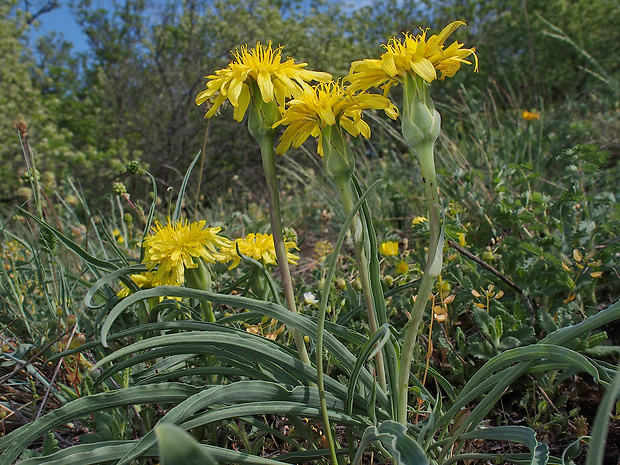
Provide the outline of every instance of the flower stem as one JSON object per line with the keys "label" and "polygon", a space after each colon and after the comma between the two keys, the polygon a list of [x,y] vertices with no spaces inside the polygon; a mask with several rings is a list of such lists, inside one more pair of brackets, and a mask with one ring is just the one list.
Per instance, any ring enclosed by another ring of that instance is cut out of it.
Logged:
{"label": "flower stem", "polygon": [[[271,225],[278,266],[280,272],[285,298],[287,308],[292,312],[297,313],[294,291],[285,246],[282,229],[281,211],[275,159],[274,140],[274,130],[257,137],[260,147],[264,172],[267,188]],[[296,328],[290,328],[290,332],[293,337],[297,349],[301,359],[305,363],[310,365],[310,360],[307,351],[303,336]]]}
{"label": "flower stem", "polygon": [[[378,326],[371,284],[369,270],[370,266],[364,245],[364,233],[362,224],[357,215],[351,224],[351,232],[354,239],[355,252],[365,305],[367,310],[368,322],[371,335],[377,332]],[[350,214],[356,202],[356,198],[351,180],[342,180],[336,179],[342,202],[345,209],[345,214]],[[386,381],[385,367],[383,357],[383,352],[381,349],[375,356],[377,378],[380,386],[385,392],[387,386]]]}
{"label": "flower stem", "polygon": [[407,420],[409,377],[420,325],[436,279],[441,271],[442,263],[441,226],[438,189],[434,158],[434,144],[439,134],[440,126],[440,117],[435,109],[429,93],[428,85],[419,78],[408,77],[405,81],[405,106],[403,114],[403,134],[415,153],[421,166],[423,184],[427,200],[430,235],[429,241],[428,258],[409,321],[405,327],[397,385],[397,421],[406,426]]}

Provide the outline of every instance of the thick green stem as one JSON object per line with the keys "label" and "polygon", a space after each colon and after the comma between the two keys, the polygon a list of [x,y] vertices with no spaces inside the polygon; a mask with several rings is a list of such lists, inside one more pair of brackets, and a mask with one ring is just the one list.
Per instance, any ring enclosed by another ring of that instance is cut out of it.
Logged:
{"label": "thick green stem", "polygon": [[[280,201],[274,147],[275,132],[272,127],[280,116],[275,100],[269,103],[262,101],[262,96],[257,84],[252,81],[250,83],[252,98],[249,108],[248,127],[249,133],[259,142],[268,196],[271,225],[278,267],[280,272],[287,308],[292,312],[297,313],[294,291],[291,277],[283,234]],[[310,361],[302,334],[296,328],[288,328],[292,335],[301,360],[310,366]]]}
{"label": "thick green stem", "polygon": [[397,385],[397,396],[398,402],[397,421],[406,426],[407,418],[409,378],[419,329],[435,280],[441,271],[442,263],[441,226],[438,189],[434,160],[434,144],[439,134],[440,126],[440,118],[429,95],[428,85],[419,78],[409,76],[405,81],[405,106],[403,114],[403,135],[415,153],[421,165],[422,179],[427,200],[430,235],[427,262],[410,319],[405,327]]}
{"label": "thick green stem", "polygon": [[[275,159],[274,140],[274,133],[272,130],[270,134],[265,134],[257,138],[259,142],[267,188],[272,233],[273,235],[278,267],[280,272],[287,308],[292,312],[297,313],[295,298],[292,280],[290,272],[282,229],[281,211]],[[294,340],[301,359],[305,363],[310,365],[310,360],[307,351],[303,336],[296,328],[289,328],[290,332]]]}
{"label": "thick green stem", "polygon": [[[371,284],[369,270],[370,265],[364,245],[364,233],[362,224],[357,215],[351,224],[351,232],[354,239],[355,251],[359,274],[368,318],[369,328],[372,334],[376,333],[378,326]],[[336,183],[347,215],[351,212],[356,202],[356,198],[353,189],[351,179]],[[377,379],[381,388],[385,391],[387,386],[386,380],[385,367],[382,350],[380,350],[375,357]]]}

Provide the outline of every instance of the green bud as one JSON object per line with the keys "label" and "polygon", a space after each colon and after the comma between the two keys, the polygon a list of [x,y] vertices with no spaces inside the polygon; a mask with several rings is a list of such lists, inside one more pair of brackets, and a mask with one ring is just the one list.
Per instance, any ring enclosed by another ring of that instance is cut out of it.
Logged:
{"label": "green bud", "polygon": [[250,87],[252,99],[248,109],[248,129],[251,136],[257,139],[265,136],[274,134],[273,126],[281,117],[276,101],[272,101],[268,103],[263,100],[260,90],[255,82],[251,80]]}
{"label": "green bud", "polygon": [[350,146],[344,139],[342,132],[338,126],[328,126],[323,129],[323,165],[326,173],[337,181],[344,182],[349,182],[353,175],[355,167],[355,159]]}
{"label": "green bud", "polygon": [[140,164],[138,161],[134,160],[126,164],[126,172],[132,174],[138,174],[140,171]]}
{"label": "green bud", "polygon": [[211,274],[201,259],[197,259],[198,266],[194,268],[185,268],[185,276],[186,282],[188,287],[195,289],[208,291],[211,290],[212,282]]}
{"label": "green bud", "polygon": [[39,242],[43,250],[51,254],[52,255],[56,255],[58,242],[56,236],[51,232],[47,229],[41,229],[39,236]]}
{"label": "green bud", "polygon": [[114,182],[113,185],[113,189],[115,193],[116,194],[120,196],[123,195],[127,194],[127,190],[125,185],[121,182]]}
{"label": "green bud", "polygon": [[408,144],[415,149],[422,144],[434,144],[438,137],[440,131],[441,119],[439,114],[435,109],[434,104],[430,96],[429,88],[429,84],[420,78],[407,75],[405,82],[405,99],[402,120],[402,129],[403,135]]}

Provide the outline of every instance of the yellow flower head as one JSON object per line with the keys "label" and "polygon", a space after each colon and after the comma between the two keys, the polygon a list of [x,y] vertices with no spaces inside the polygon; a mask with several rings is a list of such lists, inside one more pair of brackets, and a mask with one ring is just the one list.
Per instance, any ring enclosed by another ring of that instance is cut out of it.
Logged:
{"label": "yellow flower head", "polygon": [[[134,274],[130,275],[131,280],[135,283],[140,290],[145,289],[149,289],[157,286],[161,284],[157,282],[154,278],[156,273],[153,272],[145,272],[147,273]],[[133,293],[125,284],[122,284],[122,288],[117,294],[118,298],[123,298],[127,297]]]}
{"label": "yellow flower head", "polygon": [[[268,265],[277,265],[277,260],[273,236],[270,234],[255,233],[251,233],[243,238],[239,238],[224,249],[225,251],[233,261],[230,269],[239,265],[241,258],[237,252],[237,248],[242,255],[247,256]],[[297,248],[296,243],[293,241],[284,241],[287,252],[288,263],[296,264],[300,257],[289,251]]]}
{"label": "yellow flower head", "polygon": [[324,81],[331,79],[331,75],[327,73],[305,70],[307,63],[295,64],[295,60],[291,58],[282,63],[281,58],[282,46],[272,50],[271,41],[266,47],[258,41],[256,47],[249,50],[246,45],[233,52],[234,60],[224,69],[216,70],[215,74],[207,76],[207,89],[199,93],[196,99],[196,104],[200,105],[206,101],[213,98],[212,106],[206,114],[207,119],[213,116],[227,98],[234,107],[234,119],[240,122],[243,118],[251,99],[250,88],[247,81],[252,80],[257,84],[264,102],[269,103],[275,99],[280,106],[284,105],[285,99],[299,95],[303,83],[313,80]]}
{"label": "yellow flower head", "polygon": [[379,250],[380,254],[381,254],[385,256],[394,256],[398,255],[399,249],[399,243],[395,241],[387,241],[380,244]]}
{"label": "yellow flower head", "polygon": [[396,272],[401,275],[405,274],[408,272],[409,268],[408,264],[404,261],[399,261],[396,265]]}
{"label": "yellow flower head", "polygon": [[206,263],[225,262],[230,261],[230,255],[217,250],[230,246],[231,242],[227,239],[217,235],[222,228],[205,228],[206,220],[190,223],[185,219],[172,224],[169,219],[165,227],[156,221],[155,232],[144,239],[145,256],[143,261],[151,272],[158,267],[153,279],[161,284],[170,285],[179,285],[185,282],[184,272],[186,268],[194,268],[199,267],[195,259],[203,259]]}
{"label": "yellow flower head", "polygon": [[382,87],[386,96],[392,86],[403,81],[406,74],[418,75],[427,82],[431,82],[437,78],[437,70],[441,73],[440,80],[453,76],[459,70],[461,63],[473,64],[465,59],[473,54],[476,72],[478,68],[478,59],[474,48],[468,49],[456,41],[445,49],[444,42],[459,26],[466,24],[461,21],[454,21],[443,29],[438,35],[435,34],[427,38],[427,28],[415,36],[410,33],[403,33],[405,39],[391,38],[384,47],[386,51],[382,54],[380,59],[369,59],[353,62],[350,70],[348,79],[353,90],[366,90],[372,87]]}
{"label": "yellow flower head", "polygon": [[310,136],[319,137],[318,152],[323,157],[322,133],[321,129],[327,126],[333,126],[337,124],[354,136],[361,135],[366,138],[370,138],[370,128],[362,118],[362,109],[382,109],[394,119],[397,115],[397,108],[385,97],[373,94],[361,93],[355,94],[335,81],[320,83],[313,87],[305,85],[302,94],[290,102],[284,111],[282,117],[274,126],[282,125],[287,126],[275,151],[279,154],[285,153],[291,146],[297,148]]}
{"label": "yellow flower head", "polygon": [[412,221],[412,226],[415,226],[428,221],[426,217],[422,216],[416,216]]}
{"label": "yellow flower head", "polygon": [[457,234],[459,241],[459,245],[462,247],[467,247],[466,236],[466,234],[464,233],[457,233]]}
{"label": "yellow flower head", "polygon": [[525,110],[524,110],[521,115],[523,119],[527,121],[538,120],[540,119],[540,117],[537,112],[532,112]]}

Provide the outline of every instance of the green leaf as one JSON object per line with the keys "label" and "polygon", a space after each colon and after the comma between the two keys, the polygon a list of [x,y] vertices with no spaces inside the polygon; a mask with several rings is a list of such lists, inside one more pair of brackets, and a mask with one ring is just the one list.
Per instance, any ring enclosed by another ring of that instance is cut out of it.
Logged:
{"label": "green leaf", "polygon": [[[267,302],[234,295],[228,295],[174,286],[160,286],[155,288],[137,292],[124,299],[115,306],[106,319],[101,330],[101,340],[103,345],[107,347],[107,335],[114,321],[123,311],[134,303],[144,299],[162,296],[180,297],[199,300],[207,300],[217,304],[225,304],[234,308],[249,309],[278,320],[290,327],[300,330],[304,334],[314,338],[317,333],[317,323],[305,315],[290,312],[287,308],[272,302]],[[357,359],[340,341],[326,330],[323,335],[326,347],[342,367],[350,372],[354,369]],[[371,391],[374,384],[374,379],[367,369],[363,369],[360,373],[360,380]],[[385,409],[390,404],[383,390],[377,389],[377,398],[381,406]],[[258,352],[254,352],[251,360],[261,353],[262,348]],[[316,372],[312,375],[308,375],[312,379],[316,378]],[[291,353],[287,353],[287,357],[291,357]],[[99,361],[98,366],[105,362]],[[141,342],[149,344],[146,340]],[[110,360],[108,356],[106,361]],[[306,372],[304,368],[304,377]]]}
{"label": "green leaf", "polygon": [[163,383],[155,385],[131,387],[115,391],[92,395],[74,400],[34,421],[23,426],[0,438],[0,451],[5,451],[0,457],[0,465],[9,465],[35,440],[43,434],[58,425],[82,416],[89,415],[95,411],[99,411],[120,406],[153,403],[177,403],[181,402],[197,392],[199,388],[179,383]]}
{"label": "green leaf", "polygon": [[367,428],[364,433],[354,460],[353,465],[359,465],[364,451],[371,442],[378,440],[392,455],[395,465],[425,465],[429,463],[427,458],[422,448],[412,437],[407,434],[407,428],[403,425],[394,421],[389,420],[380,424],[379,427],[372,426]]}
{"label": "green leaf", "polygon": [[199,151],[191,163],[187,170],[180,188],[176,203],[175,210],[171,219],[171,222],[174,223],[179,220],[187,187],[191,173],[193,169],[200,157],[202,151]]}
{"label": "green leaf", "polygon": [[[74,446],[60,451],[48,457],[33,458],[20,462],[20,465],[96,465],[109,462],[116,461],[135,445],[135,441],[111,441],[92,444]],[[199,445],[217,462],[254,465],[282,465],[282,462],[254,456],[241,452],[223,449],[215,446]],[[157,447],[153,446],[142,457],[158,457]],[[319,457],[326,454],[319,455],[318,451],[311,451],[316,453],[310,458]]]}
{"label": "green leaf", "polygon": [[155,432],[159,447],[159,452],[162,465],[217,465],[217,463],[207,451],[199,446],[198,442],[188,433],[175,425],[163,423],[155,426]]}
{"label": "green leaf", "polygon": [[88,264],[97,268],[112,271],[118,268],[115,264],[98,259],[90,254],[76,243],[68,238],[59,231],[48,224],[36,216],[22,209],[22,213],[36,222],[43,228],[51,233],[69,249],[81,258]]}
{"label": "green leaf", "polygon": [[58,451],[59,449],[58,445],[58,441],[55,437],[54,433],[51,431],[49,431],[45,434],[43,446],[41,454],[44,456],[49,455]]}
{"label": "green leaf", "polygon": [[[532,465],[546,465],[549,457],[549,450],[547,445],[538,441],[536,437],[536,432],[531,428],[520,426],[499,426],[501,427],[486,428],[467,433],[461,435],[459,439],[485,439],[490,440],[515,442],[523,444],[530,450],[531,454],[529,464]],[[456,456],[454,458],[445,462],[444,465],[448,465],[456,460]]]}
{"label": "green leaf", "polygon": [[[298,386],[292,389],[277,383],[262,381],[240,381],[229,385],[217,386],[202,390],[171,409],[158,423],[182,424],[183,428],[189,429],[227,418],[272,413],[288,413],[295,412],[300,415],[311,417],[318,416],[319,399],[317,389],[305,386]],[[155,442],[154,434],[149,432],[121,459],[120,464],[128,463],[145,453]],[[331,393],[326,393],[327,405],[333,415],[341,421],[351,423],[350,418],[342,415],[344,408],[344,402],[335,398]],[[203,412],[201,415],[191,417],[198,412]]]}
{"label": "green leaf", "polygon": [[606,439],[608,434],[609,422],[609,414],[613,411],[615,404],[620,392],[620,368],[619,368],[601,402],[599,405],[591,431],[591,438],[588,448],[588,454],[586,460],[585,465],[602,465],[606,455],[605,452]]}

